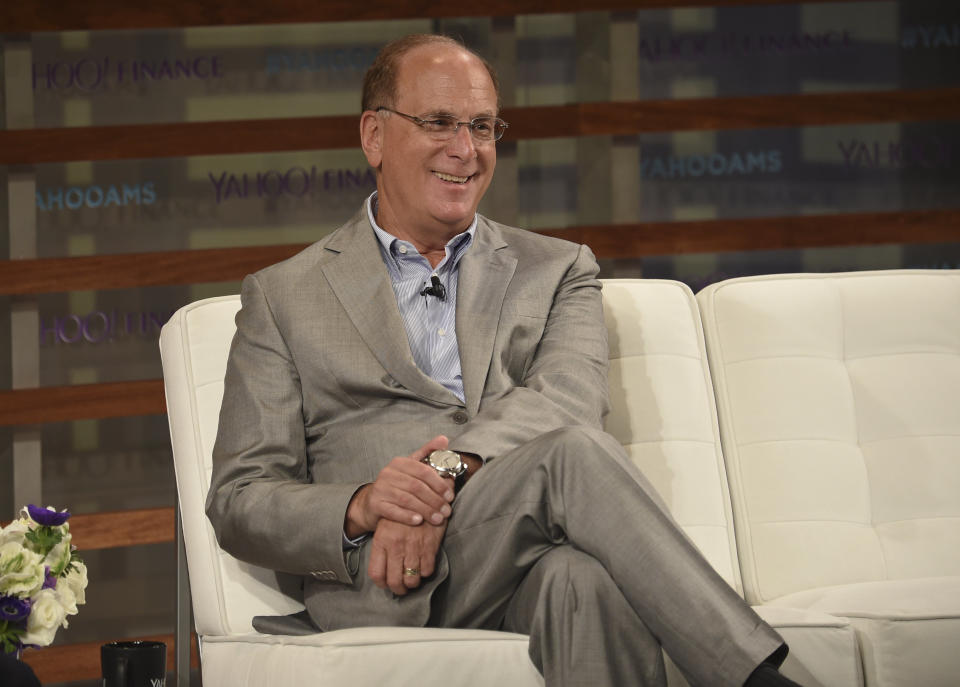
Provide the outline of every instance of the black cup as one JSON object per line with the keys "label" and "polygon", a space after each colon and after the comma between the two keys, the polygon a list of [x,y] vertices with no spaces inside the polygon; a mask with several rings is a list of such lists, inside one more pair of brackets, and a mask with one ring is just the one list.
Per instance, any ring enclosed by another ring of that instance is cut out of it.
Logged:
{"label": "black cup", "polygon": [[108,643],[101,646],[102,687],[165,687],[166,671],[166,646],[164,642],[150,641],[122,641]]}

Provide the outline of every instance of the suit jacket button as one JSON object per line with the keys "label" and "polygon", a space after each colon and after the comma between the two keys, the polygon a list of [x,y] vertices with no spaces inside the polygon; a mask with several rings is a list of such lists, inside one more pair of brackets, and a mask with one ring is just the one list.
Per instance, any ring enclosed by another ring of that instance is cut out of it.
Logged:
{"label": "suit jacket button", "polygon": [[463,411],[456,411],[452,416],[453,422],[457,424],[465,424],[469,418],[467,414]]}

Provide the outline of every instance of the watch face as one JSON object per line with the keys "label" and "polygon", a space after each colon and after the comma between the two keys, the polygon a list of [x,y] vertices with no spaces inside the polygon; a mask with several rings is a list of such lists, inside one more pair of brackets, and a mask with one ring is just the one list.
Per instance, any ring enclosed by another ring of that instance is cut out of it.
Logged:
{"label": "watch face", "polygon": [[453,451],[445,450],[438,450],[430,453],[430,462],[434,467],[446,470],[453,471],[459,467],[461,461],[459,455]]}

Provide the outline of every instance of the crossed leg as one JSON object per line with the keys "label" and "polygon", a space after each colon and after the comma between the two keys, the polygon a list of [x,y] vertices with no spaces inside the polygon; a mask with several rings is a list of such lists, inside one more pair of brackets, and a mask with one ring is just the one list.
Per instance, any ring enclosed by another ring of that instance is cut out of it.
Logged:
{"label": "crossed leg", "polygon": [[[648,651],[648,639],[660,643],[694,685],[741,685],[755,667],[781,647],[782,641],[711,567],[673,521],[650,486],[610,435],[591,428],[566,428],[545,434],[482,468],[458,496],[443,545],[449,564],[449,576],[433,595],[430,626],[494,628],[525,627],[544,636],[532,639],[530,655],[546,675],[568,676],[552,684],[581,685],[564,652],[579,652],[584,633],[565,629],[578,619],[562,617],[585,604],[571,605],[562,591],[577,590],[583,599],[587,585],[594,588],[591,611],[599,628],[589,640],[591,653],[608,644],[595,663],[607,662],[610,683],[593,672],[590,685],[621,685],[618,652],[629,656],[630,684],[643,676],[654,685],[662,673],[661,656]],[[574,581],[557,566],[581,572],[589,570],[590,581]]]}
{"label": "crossed leg", "polygon": [[516,591],[506,611],[502,629],[530,635],[530,657],[544,677],[547,685],[562,685],[566,687],[593,687],[597,685],[636,685],[646,687],[666,685],[660,645],[633,610],[607,572],[594,558],[568,545],[562,545],[551,550],[534,565]]}

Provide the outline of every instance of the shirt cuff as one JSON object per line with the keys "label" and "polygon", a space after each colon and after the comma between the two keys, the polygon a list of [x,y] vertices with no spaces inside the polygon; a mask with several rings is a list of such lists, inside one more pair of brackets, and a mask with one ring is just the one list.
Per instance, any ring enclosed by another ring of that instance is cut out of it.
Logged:
{"label": "shirt cuff", "polygon": [[344,531],[342,535],[343,543],[343,550],[347,550],[359,548],[360,545],[366,540],[369,535],[368,533],[362,534],[351,540]]}

